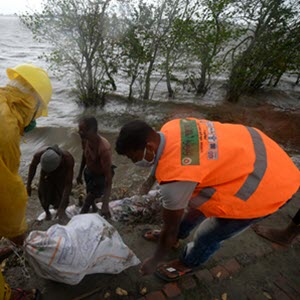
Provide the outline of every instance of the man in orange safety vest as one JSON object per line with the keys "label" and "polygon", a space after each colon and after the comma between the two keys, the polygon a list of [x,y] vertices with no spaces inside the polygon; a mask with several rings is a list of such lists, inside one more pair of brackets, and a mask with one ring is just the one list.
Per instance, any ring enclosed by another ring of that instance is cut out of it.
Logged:
{"label": "man in orange safety vest", "polygon": [[[162,196],[164,224],[160,232],[149,231],[144,237],[158,240],[158,246],[153,256],[145,260],[140,269],[142,274],[151,274],[156,270],[156,275],[168,281],[176,280],[192,272],[208,259],[218,249],[223,241],[233,236],[281,208],[299,190],[300,180],[300,172],[286,153],[282,150],[280,146],[258,129],[236,124],[225,124],[192,118],[174,119],[166,123],[158,133],[145,122],[138,120],[127,123],[122,128],[116,142],[116,150],[118,154],[128,156],[137,166],[152,167],[152,176],[159,183]],[[196,238],[186,246],[181,259],[156,267],[172,246],[176,245],[179,239],[185,239],[196,226],[199,226]],[[295,232],[300,232],[299,227],[295,226]]]}

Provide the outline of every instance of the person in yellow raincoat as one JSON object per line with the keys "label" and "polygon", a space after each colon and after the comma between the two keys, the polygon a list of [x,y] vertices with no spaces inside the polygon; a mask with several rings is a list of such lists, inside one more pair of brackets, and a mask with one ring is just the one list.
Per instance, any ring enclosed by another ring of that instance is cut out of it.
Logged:
{"label": "person in yellow raincoat", "polygon": [[[41,116],[47,116],[47,107],[52,95],[52,87],[47,72],[40,68],[30,64],[22,64],[12,68],[6,69],[7,75],[10,80],[6,86],[0,89],[0,189],[1,193],[0,208],[0,239],[3,237],[7,238],[17,245],[22,245],[25,239],[27,227],[25,217],[27,201],[27,192],[22,180],[18,173],[20,161],[20,140],[22,135],[35,127],[35,119]],[[27,292],[20,289],[12,290],[5,282],[0,271],[0,300],[11,300],[21,296],[25,299],[37,299],[35,291]]]}

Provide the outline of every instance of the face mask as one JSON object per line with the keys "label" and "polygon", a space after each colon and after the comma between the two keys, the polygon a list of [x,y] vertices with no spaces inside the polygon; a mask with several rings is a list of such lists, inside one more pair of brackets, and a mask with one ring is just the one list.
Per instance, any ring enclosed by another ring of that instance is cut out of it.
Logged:
{"label": "face mask", "polygon": [[38,111],[40,107],[40,101],[38,101],[37,104],[37,106],[31,121],[24,129],[24,133],[27,133],[33,130],[36,126],[36,122],[35,118]]}
{"label": "face mask", "polygon": [[33,120],[29,123],[29,125],[24,128],[24,133],[27,133],[34,129],[36,126],[36,122],[37,121]]}
{"label": "face mask", "polygon": [[135,165],[141,167],[150,167],[154,164],[155,160],[155,153],[153,159],[150,161],[146,160],[145,157],[147,149],[145,147],[143,158],[142,160],[135,162]]}

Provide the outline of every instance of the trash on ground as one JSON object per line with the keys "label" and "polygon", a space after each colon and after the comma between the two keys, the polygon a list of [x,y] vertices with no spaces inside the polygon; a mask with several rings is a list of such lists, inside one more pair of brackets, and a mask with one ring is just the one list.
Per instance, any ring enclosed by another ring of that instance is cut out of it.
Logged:
{"label": "trash on ground", "polygon": [[[140,196],[136,195],[129,197],[109,202],[109,206],[111,211],[112,216],[112,220],[125,223],[136,223],[140,222],[147,223],[154,223],[159,216],[160,218],[161,205],[160,194],[160,190],[152,190],[146,195]],[[80,213],[81,207],[75,205],[71,205],[66,208],[66,215],[70,218]],[[45,212],[44,212],[38,216],[37,220],[39,221],[44,220],[46,216]],[[50,212],[53,218],[56,214],[56,209],[50,209]],[[100,202],[96,204],[99,209],[101,209],[102,204]]]}
{"label": "trash on ground", "polygon": [[147,294],[147,292],[148,292],[146,287],[144,287],[140,289],[140,294],[143,295]]}
{"label": "trash on ground", "polygon": [[113,220],[126,223],[136,223],[140,221],[147,223],[152,223],[153,219],[160,215],[161,207],[160,193],[159,190],[151,190],[147,195],[139,196],[136,195],[129,198],[126,198],[110,202],[110,206],[112,211]]}
{"label": "trash on ground", "polygon": [[3,272],[5,271],[6,263],[7,258],[6,260],[5,258],[5,261],[4,259],[0,265],[0,271]]}
{"label": "trash on ground", "polygon": [[223,293],[221,297],[222,300],[227,300],[227,293]]}
{"label": "trash on ground", "polygon": [[119,287],[117,287],[115,292],[116,292],[117,295],[122,296],[127,296],[128,294],[129,293],[125,290]]}
{"label": "trash on ground", "polygon": [[267,299],[272,299],[272,296],[268,293],[264,291],[263,294]]}

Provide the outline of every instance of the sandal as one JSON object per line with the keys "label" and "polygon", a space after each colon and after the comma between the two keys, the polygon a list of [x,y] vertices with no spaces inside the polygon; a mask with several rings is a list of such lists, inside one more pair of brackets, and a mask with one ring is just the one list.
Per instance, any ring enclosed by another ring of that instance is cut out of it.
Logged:
{"label": "sandal", "polygon": [[176,281],[187,276],[189,276],[193,275],[196,270],[188,267],[184,265],[181,261],[177,259],[165,264],[158,266],[155,273],[154,274],[161,279],[168,282]]}
{"label": "sandal", "polygon": [[[142,236],[143,238],[149,241],[158,242],[160,237],[160,234],[161,230],[157,229],[152,229],[154,230],[149,229],[145,229],[144,231],[143,229]],[[180,247],[180,244],[178,240],[175,245],[172,246],[172,248],[177,249]]]}
{"label": "sandal", "polygon": [[152,229],[145,229],[142,233],[142,237],[149,241],[153,241],[155,242],[159,241],[160,233],[161,231],[156,229],[150,230]]}
{"label": "sandal", "polygon": [[15,288],[17,289],[12,289],[12,298],[10,299],[17,300],[40,300],[41,298],[41,294],[39,290],[37,289],[28,290],[24,290],[20,288]]}

